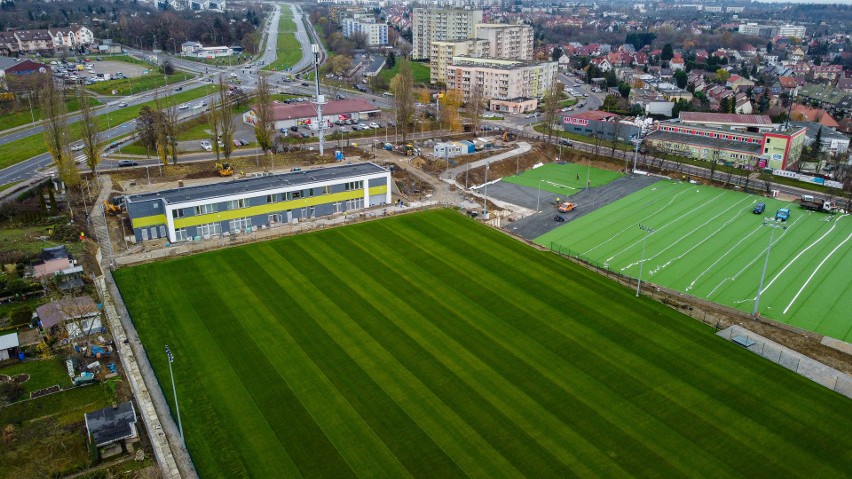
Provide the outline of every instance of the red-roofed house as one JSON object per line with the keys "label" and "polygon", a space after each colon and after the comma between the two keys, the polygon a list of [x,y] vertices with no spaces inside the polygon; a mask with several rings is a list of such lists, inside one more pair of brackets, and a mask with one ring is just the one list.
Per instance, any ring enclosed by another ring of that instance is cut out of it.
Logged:
{"label": "red-roofed house", "polygon": [[677,55],[670,61],[670,66],[673,71],[682,70],[686,69],[685,68],[685,62],[684,60],[681,56]]}
{"label": "red-roofed house", "polygon": [[[272,108],[272,119],[276,130],[289,128],[295,126],[311,125],[316,122],[317,117],[316,106],[312,103],[305,102],[293,104],[274,104]],[[350,119],[355,120],[365,120],[372,114],[380,112],[377,107],[364,99],[358,98],[354,99],[332,100],[326,103],[323,108],[323,116],[328,124],[338,120]],[[254,109],[243,114],[243,121],[250,125],[254,125],[257,117]]]}
{"label": "red-roofed house", "polygon": [[824,110],[816,108],[812,108],[799,104],[795,104],[792,109],[791,114],[791,119],[797,119],[802,118],[807,121],[820,123],[821,125],[837,129],[839,127],[839,123]]}
{"label": "red-roofed house", "polygon": [[648,59],[649,61],[648,55],[644,52],[641,51],[636,53],[633,57],[634,63],[638,66],[644,66],[648,64]]}

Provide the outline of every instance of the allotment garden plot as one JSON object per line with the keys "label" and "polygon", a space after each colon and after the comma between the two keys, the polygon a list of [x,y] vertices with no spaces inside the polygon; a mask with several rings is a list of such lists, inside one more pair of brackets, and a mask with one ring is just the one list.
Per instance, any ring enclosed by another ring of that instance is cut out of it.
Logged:
{"label": "allotment garden plot", "polygon": [[[537,243],[563,252],[581,256],[614,271],[634,277],[638,276],[641,262],[644,231],[637,226],[642,224],[656,231],[647,238],[642,279],[748,312],[752,312],[772,228],[762,225],[764,217],[772,217],[778,208],[789,207],[793,213],[784,230],[776,228],[760,303],[760,315],[847,341],[852,341],[852,293],[852,217],[845,215],[831,215],[803,210],[796,204],[710,187],[671,182],[660,182],[535,239]],[[761,215],[752,213],[757,202],[766,202],[766,211]]]}
{"label": "allotment garden plot", "polygon": [[550,163],[514,176],[504,177],[502,181],[545,191],[566,196],[570,196],[581,191],[586,187],[587,179],[591,187],[602,186],[624,175],[616,172],[590,167],[580,163]]}
{"label": "allotment garden plot", "polygon": [[655,476],[674,477],[840,477],[852,468],[848,399],[714,336],[712,329],[647,298],[635,299],[629,290],[549,253],[534,249],[451,210],[406,215],[119,270],[115,276],[167,398],[172,396],[164,343],[170,346],[186,442],[201,477],[410,477],[539,478]]}

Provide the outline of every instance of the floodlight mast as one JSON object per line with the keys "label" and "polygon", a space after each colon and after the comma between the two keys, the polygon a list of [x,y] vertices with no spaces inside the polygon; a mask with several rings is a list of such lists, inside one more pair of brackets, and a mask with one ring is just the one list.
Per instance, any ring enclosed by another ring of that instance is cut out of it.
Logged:
{"label": "floodlight mast", "polygon": [[184,440],[184,437],[180,415],[177,395],[172,367],[172,363],[174,362],[174,357],[168,345],[165,345],[165,350],[167,357],[169,365],[170,375],[173,388],[173,392],[175,401],[176,412],[177,418],[181,440]]}
{"label": "floodlight mast", "polygon": [[315,75],[316,97],[315,102],[317,109],[317,127],[319,142],[319,153],[321,157],[324,153],[324,130],[325,126],[322,111],[323,106],[326,102],[324,96],[322,96],[320,92],[319,67],[319,56],[320,50],[318,44],[312,42],[311,46],[315,59]]}

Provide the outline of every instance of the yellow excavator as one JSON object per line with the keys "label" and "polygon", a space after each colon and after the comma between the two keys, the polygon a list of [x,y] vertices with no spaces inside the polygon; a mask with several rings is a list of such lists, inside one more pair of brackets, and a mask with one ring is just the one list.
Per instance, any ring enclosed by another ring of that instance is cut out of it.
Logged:
{"label": "yellow excavator", "polygon": [[502,136],[502,140],[505,142],[511,141],[515,141],[517,139],[517,135],[514,133],[507,131],[505,131]]}
{"label": "yellow excavator", "polygon": [[122,213],[122,206],[119,204],[115,204],[108,201],[104,201],[104,211],[111,215],[117,215]]}
{"label": "yellow excavator", "polygon": [[215,163],[215,170],[219,176],[224,177],[231,176],[235,173],[233,169],[229,163]]}

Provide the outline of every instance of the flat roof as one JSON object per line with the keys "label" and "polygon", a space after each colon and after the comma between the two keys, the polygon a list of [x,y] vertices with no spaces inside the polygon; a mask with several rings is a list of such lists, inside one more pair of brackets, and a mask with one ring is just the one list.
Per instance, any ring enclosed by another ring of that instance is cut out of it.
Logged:
{"label": "flat roof", "polygon": [[688,135],[670,132],[666,132],[658,130],[648,135],[645,139],[666,141],[691,144],[703,147],[741,152],[757,156],[762,155],[762,145],[758,144],[733,141],[694,135]]}
{"label": "flat roof", "polygon": [[756,115],[734,114],[699,112],[680,112],[679,117],[680,121],[736,124],[773,126],[773,123],[768,115]]}
{"label": "flat roof", "polygon": [[[363,113],[371,113],[381,111],[378,107],[361,98],[354,98],[352,99],[328,100],[323,107],[323,117],[331,117],[342,114]],[[316,107],[313,103],[308,102],[291,104],[281,103],[272,104],[272,117],[273,121],[278,121],[294,119],[316,118],[317,114]]]}
{"label": "flat roof", "polygon": [[589,110],[587,111],[579,112],[567,115],[563,115],[563,117],[578,118],[576,119],[591,120],[604,121],[613,118],[621,118],[621,115],[615,113],[607,112],[599,110]]}
{"label": "flat roof", "polygon": [[277,174],[273,174],[257,177],[238,179],[222,182],[178,188],[149,193],[125,196],[127,203],[161,200],[168,204],[174,204],[203,199],[222,197],[241,193],[258,192],[285,187],[305,185],[337,178],[343,179],[388,171],[372,162],[361,163],[335,166]]}

